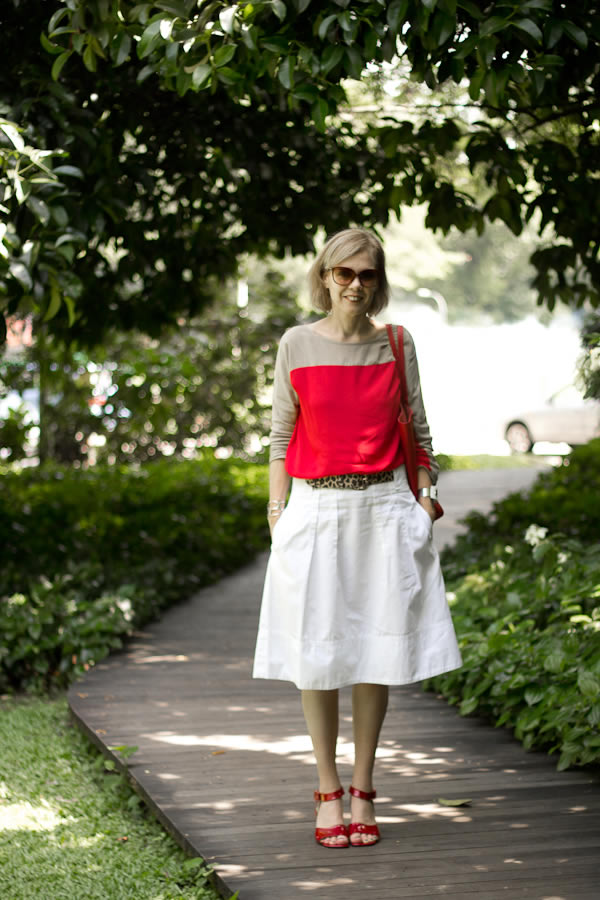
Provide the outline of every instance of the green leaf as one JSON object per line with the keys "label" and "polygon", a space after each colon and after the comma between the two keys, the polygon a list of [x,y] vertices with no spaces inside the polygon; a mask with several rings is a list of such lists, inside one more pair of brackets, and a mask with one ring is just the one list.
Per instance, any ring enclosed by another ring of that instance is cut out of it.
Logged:
{"label": "green leaf", "polygon": [[50,302],[43,318],[44,323],[55,317],[59,310],[61,305],[61,294],[59,286],[55,278],[51,277],[50,280],[50,285],[51,291]]}
{"label": "green leaf", "polygon": [[388,6],[386,15],[388,26],[394,34],[398,34],[405,20],[408,7],[408,0],[395,0]]}
{"label": "green leaf", "polygon": [[126,60],[130,54],[132,42],[130,36],[126,32],[122,31],[115,38],[111,49],[112,57],[116,66],[122,65]]}
{"label": "green leaf", "polygon": [[236,51],[236,45],[232,44],[228,44],[220,47],[215,51],[214,58],[215,66],[218,68],[228,64],[234,56]]}
{"label": "green leaf", "polygon": [[33,284],[31,276],[27,268],[22,262],[13,259],[9,261],[9,271],[12,276],[22,287],[26,291],[31,291]]}
{"label": "green leaf", "polygon": [[552,49],[560,39],[563,33],[563,24],[559,21],[555,20],[551,21],[550,26],[546,28],[546,45],[548,49]]}
{"label": "green leaf", "polygon": [[170,13],[174,16],[185,20],[189,20],[190,12],[194,5],[193,3],[177,2],[174,0],[160,0],[160,2],[156,2],[155,4],[158,8]]}
{"label": "green leaf", "polygon": [[462,701],[459,707],[460,714],[464,716],[468,715],[474,711],[477,707],[479,702],[477,697],[470,697]]}
{"label": "green leaf", "polygon": [[91,42],[89,42],[86,47],[83,54],[83,61],[86,68],[91,72],[95,72],[97,68],[97,57]]}
{"label": "green leaf", "polygon": [[136,83],[141,84],[149,77],[155,73],[154,67],[150,65],[146,65],[139,71],[136,77]]}
{"label": "green leaf", "polygon": [[584,696],[594,699],[600,694],[600,681],[590,672],[581,668],[578,673],[577,685],[579,689]]}
{"label": "green leaf", "polygon": [[463,9],[467,12],[474,18],[477,20],[480,20],[484,18],[484,14],[480,8],[478,7],[476,3],[471,2],[471,0],[458,0],[457,7]]}
{"label": "green leaf", "polygon": [[287,13],[287,9],[285,3],[281,0],[272,0],[271,4],[273,11],[279,20],[282,21],[286,18]]}
{"label": "green leaf", "polygon": [[64,302],[67,308],[68,316],[68,321],[69,327],[72,327],[77,317],[75,311],[75,307],[74,302],[72,298],[68,296],[64,296]]}
{"label": "green leaf", "polygon": [[348,61],[347,69],[352,77],[358,80],[361,78],[364,67],[364,62],[361,54],[356,47],[351,46],[346,48],[345,54]]}
{"label": "green leaf", "polygon": [[67,50],[59,56],[55,60],[51,70],[51,76],[54,81],[57,81],[64,66],[74,51],[70,50]]}
{"label": "green leaf", "polygon": [[243,76],[237,71],[229,67],[225,66],[217,70],[216,74],[219,80],[225,84],[230,86],[239,82]]}
{"label": "green leaf", "polygon": [[161,40],[160,33],[161,18],[157,18],[148,25],[144,31],[137,45],[137,52],[138,58],[142,59],[149,55],[157,43]]}
{"label": "green leaf", "polygon": [[200,89],[207,86],[212,72],[212,67],[208,64],[200,64],[195,66],[192,73],[192,83],[195,89]]}
{"label": "green leaf", "polygon": [[437,802],[442,805],[449,807],[456,807],[467,806],[471,804],[472,800],[471,798],[459,799],[453,799],[438,797]]}
{"label": "green leaf", "polygon": [[294,89],[292,96],[296,99],[312,103],[318,99],[319,95],[318,88],[312,85],[302,85]]}
{"label": "green leaf", "polygon": [[64,50],[64,48],[60,46],[49,41],[49,40],[43,31],[40,36],[40,41],[45,50],[51,54],[56,55],[62,53]]}
{"label": "green leaf", "polygon": [[321,59],[321,63],[320,67],[323,74],[327,74],[338,65],[344,56],[345,51],[343,46],[339,45],[329,45],[325,50]]}
{"label": "green leaf", "polygon": [[479,28],[479,33],[481,37],[491,35],[505,28],[509,24],[506,18],[495,16],[492,17],[484,21]]}
{"label": "green leaf", "polygon": [[283,87],[289,90],[293,87],[294,79],[295,57],[291,56],[286,56],[283,62],[279,68],[278,75],[279,80]]}
{"label": "green leaf", "polygon": [[337,22],[337,14],[333,14],[326,17],[321,23],[318,30],[318,35],[321,40],[325,40],[330,27],[334,23],[332,22]]}
{"label": "green leaf", "polygon": [[30,195],[27,200],[26,204],[43,225],[47,225],[50,219],[50,210],[45,202],[37,197]]}
{"label": "green leaf", "polygon": [[64,165],[60,165],[53,169],[53,174],[62,176],[63,175],[67,175],[83,179],[84,175],[81,169],[75,166],[66,164]]}
{"label": "green leaf", "polygon": [[299,14],[303,13],[307,9],[310,4],[311,0],[296,0],[296,4],[298,13]]}
{"label": "green leaf", "polygon": [[564,31],[577,45],[581,49],[586,49],[588,45],[588,39],[586,33],[580,28],[573,23],[568,21],[563,23],[563,27]]}
{"label": "green leaf", "polygon": [[430,11],[432,11],[435,7],[437,3],[437,0],[422,0],[422,4],[424,7]]}
{"label": "green leaf", "polygon": [[317,129],[321,132],[325,132],[325,118],[328,112],[328,106],[327,101],[320,97],[312,106],[312,118]]}
{"label": "green leaf", "polygon": [[48,23],[47,29],[49,34],[51,35],[61,20],[67,15],[68,11],[67,7],[62,7],[53,13]]}
{"label": "green leaf", "polygon": [[540,702],[544,698],[546,693],[545,689],[541,688],[530,688],[526,690],[524,695],[526,703],[530,706],[532,706]]}
{"label": "green leaf", "polygon": [[68,214],[65,208],[61,206],[54,205],[50,208],[52,219],[63,229],[68,223],[69,219]]}
{"label": "green leaf", "polygon": [[542,43],[543,41],[543,34],[537,24],[530,19],[525,18],[525,19],[516,20],[511,23],[514,27],[525,32],[537,42]]}

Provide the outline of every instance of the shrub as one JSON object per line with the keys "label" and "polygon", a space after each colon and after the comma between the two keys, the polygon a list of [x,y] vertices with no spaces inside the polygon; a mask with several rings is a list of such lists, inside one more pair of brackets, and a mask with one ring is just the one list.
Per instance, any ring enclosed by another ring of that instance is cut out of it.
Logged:
{"label": "shrub", "polygon": [[546,528],[531,526],[515,547],[507,545],[490,566],[463,578],[449,596],[464,663],[463,668],[424,682],[424,688],[438,690],[452,703],[458,704],[462,715],[476,712],[511,728],[526,748],[537,747],[560,753],[558,769],[600,761],[600,550],[597,544],[587,545],[563,535],[546,536]]}
{"label": "shrub", "polygon": [[600,496],[600,439],[596,439],[584,446],[575,449],[560,467],[541,473],[528,493],[514,493],[495,504],[489,514],[471,513],[462,520],[468,527],[467,533],[458,537],[453,546],[445,550],[442,557],[446,577],[450,580],[489,565],[501,554],[504,546],[512,541],[514,535],[522,533],[530,522],[534,522],[554,533],[558,532],[586,543],[598,541],[600,534],[600,504],[594,499]]}
{"label": "shrub", "polygon": [[137,468],[99,466],[85,471],[53,465],[4,475],[0,504],[0,631],[5,635],[0,656],[0,690],[45,688],[56,683],[63,685],[112,650],[135,628],[156,617],[163,608],[240,566],[269,543],[264,511],[268,479],[264,468],[208,458],[201,461],[180,462],[159,461]]}

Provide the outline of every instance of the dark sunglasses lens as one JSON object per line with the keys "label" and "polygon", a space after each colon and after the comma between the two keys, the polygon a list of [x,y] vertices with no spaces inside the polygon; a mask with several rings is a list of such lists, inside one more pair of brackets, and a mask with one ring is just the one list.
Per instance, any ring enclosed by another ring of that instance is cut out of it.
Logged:
{"label": "dark sunglasses lens", "polygon": [[368,269],[362,271],[359,275],[360,282],[364,286],[370,286],[374,285],[377,281],[377,271],[374,269]]}
{"label": "dark sunglasses lens", "polygon": [[333,267],[332,272],[335,282],[341,285],[347,285],[351,283],[355,276],[354,270],[344,267]]}

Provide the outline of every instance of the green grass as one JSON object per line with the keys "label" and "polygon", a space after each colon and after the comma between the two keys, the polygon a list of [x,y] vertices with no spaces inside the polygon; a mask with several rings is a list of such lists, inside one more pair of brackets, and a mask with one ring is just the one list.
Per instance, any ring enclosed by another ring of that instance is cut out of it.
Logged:
{"label": "green grass", "polygon": [[65,695],[52,699],[1,699],[0,709],[0,896],[6,900],[167,900],[178,897],[190,900],[217,900],[219,895],[207,879],[207,871],[201,860],[192,861],[152,817],[121,775],[107,770],[104,759],[69,720]]}
{"label": "green grass", "polygon": [[440,454],[435,455],[443,471],[451,471],[473,470],[541,467],[547,465],[547,461],[545,457],[532,454],[521,454],[506,456],[498,456],[483,454],[467,456]]}

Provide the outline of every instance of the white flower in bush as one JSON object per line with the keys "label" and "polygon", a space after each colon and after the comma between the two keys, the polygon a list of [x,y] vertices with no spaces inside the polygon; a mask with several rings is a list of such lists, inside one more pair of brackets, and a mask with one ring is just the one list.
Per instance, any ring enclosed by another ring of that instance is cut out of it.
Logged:
{"label": "white flower in bush", "polygon": [[533,547],[538,546],[544,539],[548,533],[548,528],[539,526],[532,524],[527,529],[524,536],[524,540]]}
{"label": "white flower in bush", "polygon": [[128,598],[119,598],[116,602],[123,615],[124,619],[129,622],[133,616],[133,610],[131,602]]}

